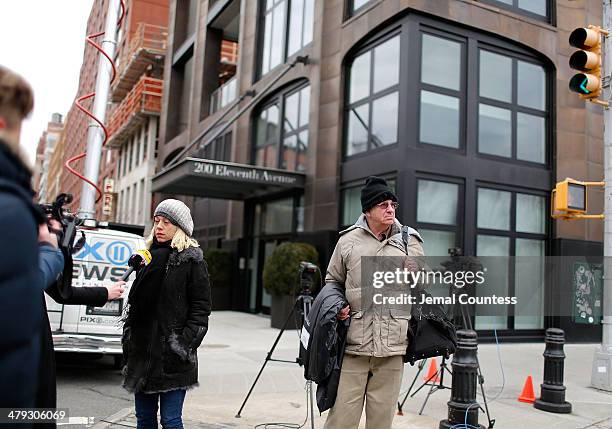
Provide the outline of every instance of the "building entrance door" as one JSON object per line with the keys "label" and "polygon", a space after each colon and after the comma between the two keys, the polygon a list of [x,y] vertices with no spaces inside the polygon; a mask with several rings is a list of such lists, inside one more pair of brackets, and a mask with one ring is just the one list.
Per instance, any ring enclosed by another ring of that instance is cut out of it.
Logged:
{"label": "building entrance door", "polygon": [[266,292],[263,286],[263,269],[266,260],[278,245],[293,238],[296,232],[301,230],[301,198],[293,196],[254,204],[251,210],[247,211],[247,223],[251,218],[252,224],[252,234],[250,239],[248,265],[249,277],[249,303],[250,311],[270,314],[271,295]]}

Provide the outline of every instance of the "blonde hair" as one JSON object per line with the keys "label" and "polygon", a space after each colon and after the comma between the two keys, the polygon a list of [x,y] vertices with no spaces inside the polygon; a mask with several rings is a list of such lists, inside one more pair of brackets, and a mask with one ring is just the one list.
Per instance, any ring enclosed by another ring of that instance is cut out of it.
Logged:
{"label": "blonde hair", "polygon": [[[199,247],[199,243],[193,238],[188,236],[179,226],[170,244],[171,247],[177,249],[178,253],[190,247]],[[150,233],[146,240],[146,244],[148,250],[153,243],[154,237],[154,228],[152,228]]]}

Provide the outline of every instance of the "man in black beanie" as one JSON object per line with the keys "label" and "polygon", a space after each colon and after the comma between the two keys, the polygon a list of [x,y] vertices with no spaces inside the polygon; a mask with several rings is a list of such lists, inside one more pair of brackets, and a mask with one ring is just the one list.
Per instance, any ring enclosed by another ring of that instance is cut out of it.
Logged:
{"label": "man in black beanie", "polygon": [[330,409],[324,429],[358,428],[365,401],[366,417],[366,428],[371,429],[391,429],[403,373],[403,357],[407,347],[407,335],[409,312],[374,312],[362,307],[362,293],[366,295],[365,289],[373,288],[372,284],[361,285],[361,256],[388,256],[411,257],[424,256],[421,237],[416,230],[401,225],[395,216],[398,205],[398,198],[385,180],[379,177],[372,176],[367,178],[361,193],[362,213],[354,225],[340,233],[340,237],[327,269],[326,283],[336,283],[344,285],[348,306],[339,312],[338,319],[352,318],[347,335],[346,347],[334,406]]}

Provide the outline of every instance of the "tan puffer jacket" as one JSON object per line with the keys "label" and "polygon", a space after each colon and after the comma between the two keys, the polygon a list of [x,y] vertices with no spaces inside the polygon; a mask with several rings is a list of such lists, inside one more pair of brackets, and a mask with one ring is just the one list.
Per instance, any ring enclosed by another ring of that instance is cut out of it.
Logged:
{"label": "tan puffer jacket", "polygon": [[[354,225],[340,233],[340,238],[334,250],[327,270],[326,281],[344,284],[346,296],[350,306],[351,321],[347,336],[346,353],[366,356],[385,357],[404,354],[406,350],[409,312],[388,308],[381,312],[362,308],[362,288],[373,288],[372,284],[361,285],[361,256],[407,256],[401,234],[402,225],[396,219],[389,238],[379,241],[368,226],[363,213]],[[416,230],[409,227],[408,256],[424,256],[421,237]],[[409,292],[409,285],[405,291]]]}

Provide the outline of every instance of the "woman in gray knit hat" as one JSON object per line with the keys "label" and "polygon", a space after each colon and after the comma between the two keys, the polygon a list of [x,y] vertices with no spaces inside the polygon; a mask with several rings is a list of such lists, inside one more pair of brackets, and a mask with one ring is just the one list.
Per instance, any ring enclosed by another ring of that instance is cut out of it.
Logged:
{"label": "woman in gray knit hat", "polygon": [[128,306],[123,331],[124,387],[135,394],[135,407],[138,429],[157,428],[157,412],[159,407],[162,428],[182,428],[182,409],[186,391],[198,385],[198,368],[197,349],[208,329],[208,318],[211,311],[210,288],[207,266],[197,241],[191,237],[194,227],[189,208],[180,200],[166,199],[158,205],[154,214],[154,224],[146,243],[152,255],[152,263],[139,270],[129,293]]}

